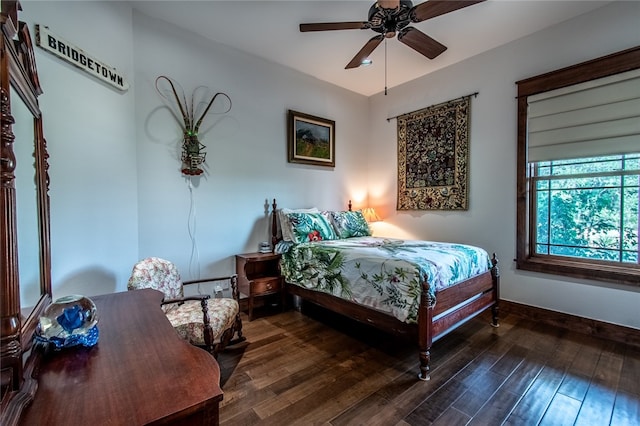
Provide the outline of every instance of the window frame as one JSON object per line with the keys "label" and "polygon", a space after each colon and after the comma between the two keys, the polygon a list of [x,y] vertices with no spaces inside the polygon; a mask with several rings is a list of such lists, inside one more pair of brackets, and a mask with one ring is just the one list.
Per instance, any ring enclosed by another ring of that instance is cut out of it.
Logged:
{"label": "window frame", "polygon": [[640,46],[516,82],[518,92],[517,100],[517,220],[516,265],[517,269],[588,279],[626,284],[640,287],[640,265],[633,264],[625,265],[611,262],[549,255],[536,254],[534,245],[536,228],[534,206],[531,187],[530,170],[528,166],[528,128],[528,109],[527,98],[533,95],[584,82],[640,68]]}

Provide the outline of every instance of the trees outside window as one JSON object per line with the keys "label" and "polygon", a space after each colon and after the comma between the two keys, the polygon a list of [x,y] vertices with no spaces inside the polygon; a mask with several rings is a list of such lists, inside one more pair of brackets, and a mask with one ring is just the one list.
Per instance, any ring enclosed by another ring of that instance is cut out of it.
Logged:
{"label": "trees outside window", "polygon": [[635,264],[639,264],[638,247],[639,208],[640,153],[625,155],[540,162],[530,165],[533,169],[531,173],[536,222],[535,245],[535,254],[565,256],[578,258]]}

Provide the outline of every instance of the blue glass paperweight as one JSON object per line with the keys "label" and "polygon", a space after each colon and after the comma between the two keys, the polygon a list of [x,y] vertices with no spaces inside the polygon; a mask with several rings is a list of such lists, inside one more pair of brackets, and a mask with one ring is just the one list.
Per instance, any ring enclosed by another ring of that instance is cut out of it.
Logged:
{"label": "blue glass paperweight", "polygon": [[99,335],[97,324],[98,320],[96,307],[93,301],[87,297],[79,295],[69,295],[56,300],[44,310],[43,314],[40,318],[35,334],[37,340],[54,345],[56,349],[80,345],[87,347],[93,346],[97,343]]}

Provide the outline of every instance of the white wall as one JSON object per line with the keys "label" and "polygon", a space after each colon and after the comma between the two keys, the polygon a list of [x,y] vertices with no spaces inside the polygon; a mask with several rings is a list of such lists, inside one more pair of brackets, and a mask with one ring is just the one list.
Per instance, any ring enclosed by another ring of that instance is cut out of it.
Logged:
{"label": "white wall", "polygon": [[[95,295],[120,290],[130,272],[132,260],[137,257],[138,247],[137,175],[134,91],[122,92],[113,89],[81,70],[36,46],[35,51],[41,85],[45,93],[39,97],[44,122],[43,126],[49,154],[50,178],[52,275],[54,297],[72,293]],[[132,82],[134,73],[132,48],[132,21],[130,8],[123,2],[93,2],[24,1],[22,19],[26,19],[35,39],[34,24],[47,25],[52,32],[111,66],[115,67]]]}
{"label": "white wall", "polygon": [[[204,39],[166,23],[135,12],[134,17],[134,34],[137,138],[138,144],[139,231],[140,235],[139,257],[158,255],[174,260],[184,275],[194,279],[199,270],[202,276],[215,272],[227,273],[235,270],[235,254],[256,251],[260,241],[269,240],[268,207],[275,196],[279,205],[293,207],[315,205],[334,209],[345,208],[348,199],[367,190],[366,162],[362,160],[363,130],[367,128],[368,99],[292,70]],[[166,107],[154,84],[159,74],[167,76],[182,85],[189,100],[196,85],[206,85],[215,92],[225,92],[232,99],[232,110],[226,114],[206,116],[199,139],[206,147],[206,175],[191,179],[193,200],[189,188],[189,180],[181,175],[179,156],[182,139],[181,128]],[[286,115],[288,108],[336,121],[336,168],[331,168],[287,163]],[[196,240],[199,256],[192,256],[192,241],[188,232],[189,213],[192,202],[195,206]]]}
{"label": "white wall", "polygon": [[[177,263],[186,279],[215,272],[231,273],[235,253],[255,250],[258,242],[267,238],[266,202],[276,196],[281,206],[300,207],[315,205],[329,209],[340,209],[350,197],[359,208],[368,198],[386,220],[374,226],[377,234],[467,242],[495,251],[500,256],[504,299],[639,328],[640,294],[637,289],[516,271],[512,260],[515,255],[515,97],[517,80],[640,44],[640,2],[619,2],[409,83],[368,99],[288,69],[205,40],[163,22],[133,12],[126,2],[27,1],[23,3],[26,21],[41,24],[119,70],[128,77],[132,89],[122,94],[36,47],[36,57],[45,94],[40,97],[50,157],[52,264],[54,297],[74,292],[91,295],[124,290],[133,264],[146,255],[166,256]],[[396,212],[397,162],[396,123],[386,118],[478,91],[480,95],[472,100],[470,186],[470,210],[463,212]],[[229,94],[234,106],[228,114],[206,118],[201,137],[207,151],[207,175],[192,181],[199,263],[195,259],[187,227],[192,202],[187,182],[179,173],[180,128],[167,112],[153,84],[158,75],[168,75],[183,85],[189,95],[198,84]],[[336,169],[287,163],[285,121],[287,108],[336,120]]]}
{"label": "white wall", "polygon": [[[184,278],[235,272],[234,254],[257,250],[258,242],[268,239],[267,203],[276,197],[280,206],[316,205],[334,209],[345,207],[348,199],[366,194],[366,164],[360,151],[363,129],[367,129],[368,99],[297,72],[217,44],[163,22],[135,13],[126,2],[24,1],[23,14],[35,36],[33,24],[38,23],[123,73],[132,86],[127,93],[119,92],[36,46],[36,59],[45,93],[40,98],[50,156],[52,268],[54,298],[71,293],[94,295],[124,290],[134,263],[145,256],[163,256],[176,262]],[[188,95],[200,84],[228,94],[234,105],[228,114],[206,118],[201,128],[201,140],[207,147],[206,175],[193,180],[193,202],[186,178],[180,174],[181,127],[168,113],[153,84],[158,75],[168,75],[183,85]],[[329,168],[287,163],[286,109],[291,109],[336,120],[336,168]],[[195,220],[195,240],[199,258],[192,254],[193,244],[186,224],[189,219]]]}
{"label": "white wall", "polygon": [[[370,203],[383,212],[385,223],[376,224],[376,232],[381,235],[400,236],[473,243],[498,254],[501,268],[502,298],[517,302],[613,323],[640,328],[640,317],[636,308],[640,305],[640,288],[569,279],[550,275],[515,270],[516,214],[516,81],[635,46],[640,45],[640,2],[617,2],[590,13],[498,48],[399,87],[389,90],[388,95],[379,94],[370,98],[371,110],[370,118],[372,149],[369,163]],[[480,94],[471,101],[470,157],[470,210],[457,212],[419,211],[396,211],[397,183],[396,121],[387,122],[386,118],[416,110],[475,92]]]}

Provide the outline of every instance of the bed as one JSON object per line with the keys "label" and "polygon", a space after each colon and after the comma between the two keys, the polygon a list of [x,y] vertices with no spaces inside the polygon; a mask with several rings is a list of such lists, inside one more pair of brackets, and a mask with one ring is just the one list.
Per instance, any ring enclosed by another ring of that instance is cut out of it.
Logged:
{"label": "bed", "polygon": [[278,209],[274,198],[272,208],[272,234],[274,250],[282,255],[280,263],[287,293],[358,321],[417,342],[419,354],[419,380],[429,380],[430,354],[432,343],[467,321],[488,309],[492,311],[492,326],[498,327],[499,278],[498,261],[495,254],[491,256],[483,249],[469,245],[430,241],[411,241],[389,238],[373,237],[361,212],[349,210],[335,212],[312,209]]}

